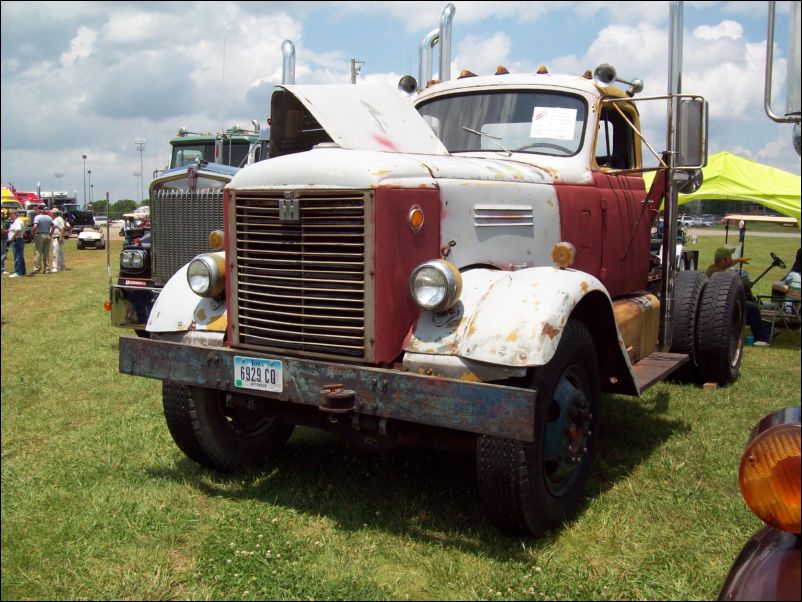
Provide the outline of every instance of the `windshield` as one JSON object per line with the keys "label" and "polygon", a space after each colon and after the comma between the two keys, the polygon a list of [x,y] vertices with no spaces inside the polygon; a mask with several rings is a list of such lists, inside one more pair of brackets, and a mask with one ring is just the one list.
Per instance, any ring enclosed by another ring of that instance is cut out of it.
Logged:
{"label": "windshield", "polygon": [[192,145],[174,146],[171,162],[171,168],[180,167],[196,163],[200,160],[211,162],[214,160],[214,141],[206,144],[201,143]]}
{"label": "windshield", "polygon": [[[174,146],[171,162],[171,168],[179,167],[194,164],[201,160],[211,163],[215,161],[215,142],[204,144]],[[247,163],[247,156],[251,145],[249,141],[231,141],[225,140],[222,144],[222,150],[221,163],[231,166],[239,167]]]}
{"label": "windshield", "polygon": [[575,155],[581,148],[586,119],[587,107],[583,99],[573,95],[535,91],[515,91],[482,92],[438,98],[416,108],[451,153],[482,150],[523,152],[561,156]]}

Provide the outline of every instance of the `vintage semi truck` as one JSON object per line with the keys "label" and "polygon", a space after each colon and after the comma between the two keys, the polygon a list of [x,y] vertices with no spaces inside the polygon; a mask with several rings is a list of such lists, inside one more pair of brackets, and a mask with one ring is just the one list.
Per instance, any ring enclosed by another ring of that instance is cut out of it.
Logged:
{"label": "vintage semi truck", "polygon": [[[145,328],[150,311],[164,286],[179,269],[194,257],[207,249],[208,234],[224,225],[223,189],[243,165],[250,165],[268,158],[270,129],[261,126],[258,120],[252,120],[252,130],[236,126],[216,134],[191,132],[182,126],[170,142],[171,154],[167,169],[155,173],[149,187],[150,231],[145,243],[126,245],[121,252],[117,283],[111,281],[111,268],[109,264],[109,297],[104,305],[110,313],[113,326],[132,329],[140,336],[149,336]],[[295,82],[295,47],[289,39],[282,43],[283,66],[282,83]]]}
{"label": "vintage semi truck", "polygon": [[[621,91],[614,69],[604,64],[594,74],[511,73],[477,76],[468,72],[417,91],[411,100],[388,88],[353,85],[282,85],[272,96],[270,159],[241,169],[223,189],[224,229],[210,233],[208,250],[177,270],[162,290],[145,326],[150,338],[120,338],[120,371],[162,380],[166,423],[178,447],[194,461],[226,472],[254,463],[284,447],[296,424],[331,429],[370,449],[410,444],[460,447],[475,455],[480,501],[491,523],[506,531],[535,534],[577,514],[599,441],[602,392],[640,396],[647,388],[672,374],[683,380],[728,383],[737,378],[743,349],[744,292],[738,275],[674,271],[677,187],[706,162],[706,102],[673,86],[659,101],[669,104],[666,153],[657,153],[655,185],[645,190],[637,80]],[[663,201],[666,215],[662,262],[650,252],[650,228]],[[678,82],[681,36],[672,50],[672,82]],[[403,78],[406,91],[418,88],[413,78]]]}
{"label": "vintage semi truck", "polygon": [[236,126],[218,134],[194,133],[182,128],[170,142],[171,152],[169,168],[156,174],[149,187],[150,215],[150,235],[145,244],[128,244],[121,253],[118,282],[109,284],[109,308],[113,326],[134,329],[143,335],[148,315],[164,284],[187,262],[206,249],[208,231],[223,227],[223,189],[242,165],[251,164],[267,157],[268,129],[263,129],[255,119],[251,131]]}

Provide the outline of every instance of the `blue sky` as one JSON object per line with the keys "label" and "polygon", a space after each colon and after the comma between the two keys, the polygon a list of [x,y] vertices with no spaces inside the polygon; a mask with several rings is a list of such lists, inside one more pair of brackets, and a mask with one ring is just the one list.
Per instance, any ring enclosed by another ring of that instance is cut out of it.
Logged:
{"label": "blue sky", "polygon": [[[213,131],[267,117],[271,91],[281,78],[281,41],[291,39],[296,47],[296,83],[349,83],[351,57],[364,62],[358,82],[394,84],[406,73],[417,75],[419,42],[437,24],[446,2],[2,2],[0,77],[2,126],[0,180],[23,190],[75,190],[83,197],[83,153],[97,199],[109,192],[112,200],[137,197],[140,156],[133,141],[141,136],[149,140],[143,156],[145,174],[164,167],[169,154],[168,141],[180,127]],[[465,68],[487,74],[503,63],[512,72],[532,71],[544,63],[553,72],[581,73],[603,62],[612,63],[624,79],[642,77],[649,95],[666,93],[668,2],[462,2],[457,0],[453,28],[452,75]],[[791,126],[771,123],[762,108],[767,22],[767,2],[685,2],[684,92],[700,93],[710,101],[710,152],[727,151],[799,174],[800,159],[791,146]],[[787,33],[786,2],[778,2],[776,112],[783,110]],[[645,135],[659,151],[666,144],[659,110],[644,109]]]}

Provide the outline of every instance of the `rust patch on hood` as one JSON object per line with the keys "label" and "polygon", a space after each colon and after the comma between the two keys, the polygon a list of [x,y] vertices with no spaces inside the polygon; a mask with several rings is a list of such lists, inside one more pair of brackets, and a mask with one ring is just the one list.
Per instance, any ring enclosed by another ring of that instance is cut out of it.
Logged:
{"label": "rust patch on hood", "polygon": [[552,340],[560,334],[560,329],[553,327],[550,323],[545,323],[542,330],[542,335],[547,336]]}
{"label": "rust patch on hood", "polygon": [[583,295],[587,294],[589,287],[588,283],[584,281],[582,281],[580,285],[580,289]]}

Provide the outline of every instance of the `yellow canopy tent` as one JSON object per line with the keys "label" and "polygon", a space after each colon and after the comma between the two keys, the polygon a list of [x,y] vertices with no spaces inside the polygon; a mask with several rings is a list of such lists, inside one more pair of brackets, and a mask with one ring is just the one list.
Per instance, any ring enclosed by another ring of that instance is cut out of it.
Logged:
{"label": "yellow canopy tent", "polygon": [[[782,214],[796,218],[798,227],[800,226],[800,196],[802,189],[802,181],[800,177],[782,170],[739,157],[728,152],[721,152],[709,157],[708,164],[703,170],[703,185],[694,193],[685,195],[680,193],[678,201],[680,205],[695,200],[727,200],[757,202]],[[643,173],[647,190],[654,178],[654,172]]]}

